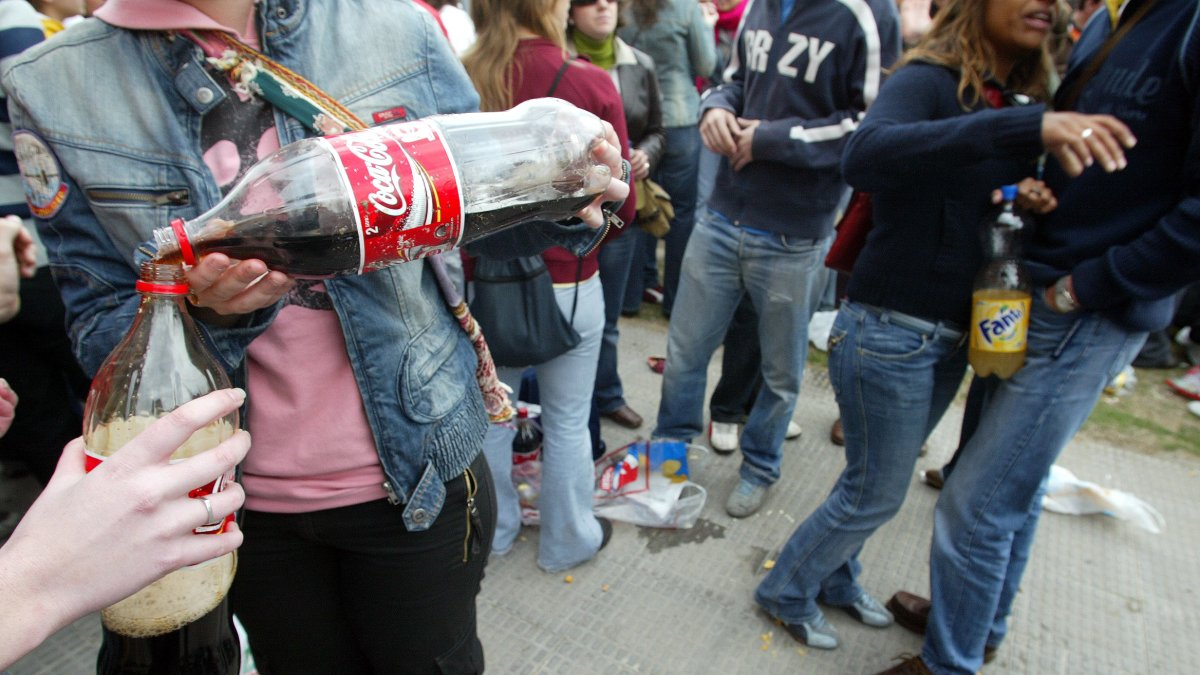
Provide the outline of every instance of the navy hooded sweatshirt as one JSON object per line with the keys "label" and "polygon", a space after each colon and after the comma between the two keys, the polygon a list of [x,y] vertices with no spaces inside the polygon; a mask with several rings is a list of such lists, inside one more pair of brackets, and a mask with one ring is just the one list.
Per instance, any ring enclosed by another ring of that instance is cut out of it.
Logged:
{"label": "navy hooded sweatshirt", "polygon": [[882,73],[899,56],[901,41],[895,0],[797,0],[787,18],[781,19],[781,0],[750,0],[745,10],[727,76],[730,81],[707,92],[700,113],[717,106],[746,119],[762,120],[753,136],[753,161],[737,173],[723,157],[708,206],[740,225],[800,238],[823,238],[831,234],[836,210],[845,189],[839,166],[845,143],[879,90]]}

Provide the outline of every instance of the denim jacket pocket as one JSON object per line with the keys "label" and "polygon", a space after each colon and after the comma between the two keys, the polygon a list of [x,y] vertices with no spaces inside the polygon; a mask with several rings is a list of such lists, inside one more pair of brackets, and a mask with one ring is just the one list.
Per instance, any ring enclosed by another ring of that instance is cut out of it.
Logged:
{"label": "denim jacket pocket", "polygon": [[409,340],[401,360],[398,385],[400,398],[409,417],[417,421],[426,423],[438,421],[456,408],[465,395],[474,385],[473,373],[464,379],[463,373],[448,372],[460,367],[460,359],[457,352],[460,344],[459,333],[447,330],[427,330]]}

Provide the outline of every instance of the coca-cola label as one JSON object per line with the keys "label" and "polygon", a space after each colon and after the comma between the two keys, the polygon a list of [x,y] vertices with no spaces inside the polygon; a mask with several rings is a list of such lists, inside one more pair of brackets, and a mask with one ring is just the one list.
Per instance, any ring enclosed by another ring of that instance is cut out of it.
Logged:
{"label": "coca-cola label", "polygon": [[374,127],[356,132],[324,137],[338,161],[341,175],[355,202],[361,254],[360,273],[450,250],[458,244],[463,230],[463,196],[460,189],[458,172],[439,128],[422,120]]}
{"label": "coca-cola label", "polygon": [[[227,481],[232,479],[232,475],[224,474],[218,478],[188,492],[188,497],[195,498],[212,495],[223,490]],[[234,514],[231,513],[216,524],[205,524],[192,530],[196,534],[215,534],[224,533],[228,524],[234,521]],[[90,472],[100,465],[106,458],[89,449],[85,449],[85,471]],[[172,463],[185,460],[171,460]]]}

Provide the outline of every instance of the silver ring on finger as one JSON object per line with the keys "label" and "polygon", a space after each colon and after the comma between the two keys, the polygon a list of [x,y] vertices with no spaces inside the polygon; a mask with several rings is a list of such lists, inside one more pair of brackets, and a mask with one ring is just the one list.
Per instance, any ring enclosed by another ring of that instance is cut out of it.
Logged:
{"label": "silver ring on finger", "polygon": [[1091,137],[1094,132],[1093,128],[1089,127],[1081,131],[1080,137],[1085,140]]}
{"label": "silver ring on finger", "polygon": [[194,498],[202,503],[206,511],[206,520],[202,525],[206,527],[214,526],[219,524],[220,520],[215,517],[209,497],[204,496]]}

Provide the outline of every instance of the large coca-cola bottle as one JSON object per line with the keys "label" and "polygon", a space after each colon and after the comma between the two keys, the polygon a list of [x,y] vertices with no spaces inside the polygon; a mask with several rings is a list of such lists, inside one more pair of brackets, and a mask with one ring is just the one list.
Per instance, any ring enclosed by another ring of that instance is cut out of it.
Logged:
{"label": "large coca-cola bottle", "polygon": [[361,273],[443,252],[519,223],[534,219],[559,220],[569,218],[607,188],[612,172],[591,153],[596,143],[604,138],[604,127],[597,117],[557,98],[533,99],[504,112],[443,115],[291,143],[254,165],[215,207],[191,221],[176,220],[153,233],[160,260],[193,263],[206,252],[223,252],[236,259],[260,258],[271,268],[293,276],[317,278]]}
{"label": "large coca-cola bottle", "polygon": [[[155,421],[186,402],[212,391],[231,387],[226,374],[204,345],[183,303],[188,290],[181,266],[143,263],[137,289],[142,298],[131,328],[97,371],[85,405],[83,436],[89,471]],[[97,665],[98,673],[235,674],[240,669],[240,650],[226,598],[237,565],[234,552],[175,571],[125,599],[101,611],[104,634]],[[239,425],[236,411],[195,432],[171,457],[174,462],[204,452],[232,435]],[[221,490],[230,476],[222,476],[189,492],[189,496],[201,497]],[[196,537],[224,531],[228,519],[196,529]]]}

